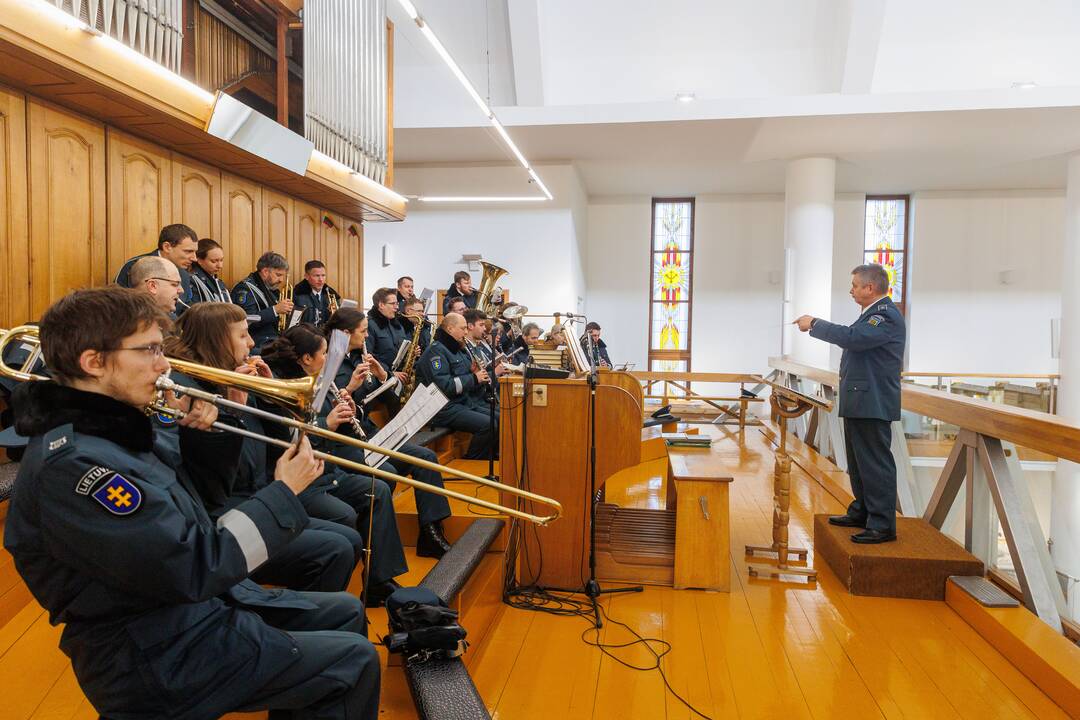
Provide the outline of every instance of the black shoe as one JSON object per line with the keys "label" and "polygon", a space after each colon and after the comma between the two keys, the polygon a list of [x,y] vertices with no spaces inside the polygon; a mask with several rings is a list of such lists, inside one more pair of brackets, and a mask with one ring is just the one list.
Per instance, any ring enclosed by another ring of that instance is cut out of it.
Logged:
{"label": "black shoe", "polygon": [[865,528],[866,522],[865,520],[858,520],[850,516],[845,514],[846,515],[830,516],[828,520],[829,524],[842,527],[856,527]]}
{"label": "black shoe", "polygon": [[423,557],[440,559],[451,549],[450,543],[446,539],[441,529],[437,523],[433,523],[427,525],[421,526],[416,547],[416,556]]}
{"label": "black shoe", "polygon": [[864,544],[876,544],[893,541],[897,539],[895,532],[871,529],[867,529],[850,537],[854,543]]}
{"label": "black shoe", "polygon": [[372,585],[369,590],[367,596],[367,607],[372,608],[384,606],[387,598],[396,590],[403,587],[393,579],[390,579],[381,583]]}

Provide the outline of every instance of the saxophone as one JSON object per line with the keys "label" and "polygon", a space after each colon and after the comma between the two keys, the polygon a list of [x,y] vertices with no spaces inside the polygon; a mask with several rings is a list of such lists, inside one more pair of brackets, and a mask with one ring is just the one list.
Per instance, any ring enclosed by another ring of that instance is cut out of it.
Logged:
{"label": "saxophone", "polygon": [[419,346],[419,340],[425,324],[425,320],[423,315],[411,318],[414,326],[411,342],[412,349],[405,360],[401,371],[405,373],[407,377],[404,389],[401,396],[401,403],[407,403],[415,388],[416,382],[415,363],[417,356],[416,350]]}

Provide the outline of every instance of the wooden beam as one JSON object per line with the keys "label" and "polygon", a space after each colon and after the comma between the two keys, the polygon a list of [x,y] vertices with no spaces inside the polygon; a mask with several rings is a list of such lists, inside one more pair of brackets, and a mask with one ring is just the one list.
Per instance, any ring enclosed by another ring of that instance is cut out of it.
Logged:
{"label": "wooden beam", "polygon": [[261,2],[273,10],[280,16],[284,16],[288,19],[294,19],[299,17],[300,11],[303,7],[303,0],[261,0]]}
{"label": "wooden beam", "polygon": [[762,378],[757,375],[746,373],[720,373],[698,372],[672,372],[650,371],[631,371],[630,374],[640,381],[647,381],[658,382],[662,381],[675,382],[709,382],[732,383],[762,383]]}
{"label": "wooden beam", "polygon": [[289,126],[288,106],[289,86],[289,78],[288,63],[286,53],[288,20],[284,14],[277,15],[276,30],[276,96],[277,122],[285,127]]}

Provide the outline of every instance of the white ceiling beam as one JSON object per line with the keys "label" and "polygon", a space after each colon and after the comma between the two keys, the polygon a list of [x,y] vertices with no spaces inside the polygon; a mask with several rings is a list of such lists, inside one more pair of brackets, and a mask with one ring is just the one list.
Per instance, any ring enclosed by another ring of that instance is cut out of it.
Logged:
{"label": "white ceiling beam", "polygon": [[516,102],[517,106],[544,106],[543,78],[538,0],[507,0],[511,53],[514,78]]}
{"label": "white ceiling beam", "polygon": [[887,5],[887,0],[846,0],[840,4],[838,26],[837,90],[842,94],[867,94],[871,92],[878,51],[881,39]]}

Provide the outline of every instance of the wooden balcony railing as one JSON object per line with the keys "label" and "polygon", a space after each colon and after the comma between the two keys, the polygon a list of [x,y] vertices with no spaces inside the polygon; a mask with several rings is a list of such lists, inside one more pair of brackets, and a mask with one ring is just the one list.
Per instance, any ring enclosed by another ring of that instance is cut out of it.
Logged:
{"label": "wooden balcony railing", "polygon": [[[1065,598],[1021,469],[1018,445],[1061,459],[1080,462],[1080,427],[1051,414],[954,394],[907,382],[902,387],[902,410],[956,426],[957,435],[931,497],[924,503],[918,502],[902,421],[893,422],[893,452],[897,462],[899,504],[904,515],[919,515],[940,530],[966,481],[965,547],[992,568],[996,555],[997,520],[1011,557],[1016,578],[991,570],[991,577],[1016,593],[1030,610],[1060,632],[1066,609]],[[846,469],[842,427],[836,408],[826,417],[815,417],[801,427],[802,439],[827,456],[831,454],[842,469]],[[804,382],[815,382],[826,397],[835,398],[840,383],[837,373],[779,358],[770,358],[769,365],[782,382],[807,392]]]}

